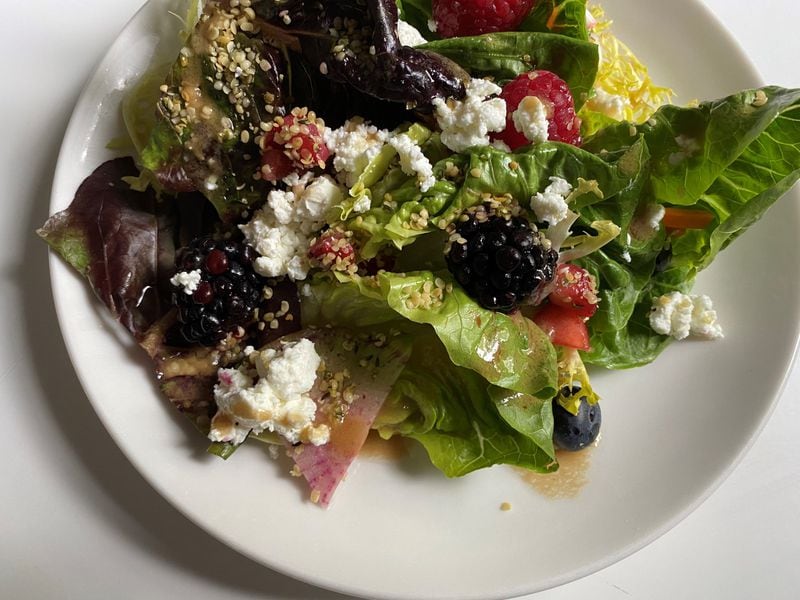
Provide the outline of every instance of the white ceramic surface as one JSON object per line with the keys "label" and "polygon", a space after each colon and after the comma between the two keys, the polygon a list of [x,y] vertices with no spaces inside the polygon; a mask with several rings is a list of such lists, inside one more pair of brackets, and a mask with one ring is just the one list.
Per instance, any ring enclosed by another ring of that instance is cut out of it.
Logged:
{"label": "white ceramic surface", "polygon": [[[237,550],[288,574],[324,586],[374,597],[505,597],[551,586],[593,571],[634,551],[685,516],[724,476],[763,423],[782,382],[797,339],[798,286],[794,278],[776,277],[798,264],[798,245],[786,246],[798,224],[797,206],[784,201],[704,273],[697,288],[714,296],[728,335],[723,342],[675,344],[656,364],[633,372],[602,374],[594,378],[605,399],[603,443],[592,453],[587,485],[576,499],[552,500],[541,496],[508,469],[493,469],[454,482],[441,478],[417,455],[401,463],[365,462],[346,482],[328,513],[302,501],[303,491],[255,448],[240,451],[228,464],[204,455],[202,441],[168,409],[150,381],[146,363],[118,329],[104,319],[81,282],[58,261],[52,261],[53,284],[61,324],[76,370],[101,419],[123,451],[152,484],[186,515]],[[604,3],[616,19],[617,31],[636,48],[657,78],[679,90],[682,99],[717,96],[756,83],[754,74],[731,40],[691,1],[626,3],[619,0]],[[139,14],[115,43],[79,101],[64,142],[53,189],[53,210],[65,207],[80,180],[107,156],[104,145],[117,129],[116,105],[124,88],[148,61],[155,26],[170,22],[161,17],[164,3],[155,1]],[[771,311],[763,311],[764,296],[782,299]],[[512,512],[497,510],[502,501],[512,502]],[[671,28],[652,28],[652,22],[671,22]],[[676,11],[685,16],[679,23],[668,17]],[[749,289],[767,290],[757,297]]]}

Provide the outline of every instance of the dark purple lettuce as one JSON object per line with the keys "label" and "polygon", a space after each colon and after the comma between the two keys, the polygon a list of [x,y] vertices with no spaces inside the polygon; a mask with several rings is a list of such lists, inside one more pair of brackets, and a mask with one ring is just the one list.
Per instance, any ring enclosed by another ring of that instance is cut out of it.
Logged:
{"label": "dark purple lettuce", "polygon": [[[397,33],[398,11],[395,0],[351,0],[287,1],[273,0],[257,4],[257,10],[275,27],[288,31],[298,39],[301,52],[312,68],[322,72],[334,81],[348,85],[375,98],[420,108],[430,107],[432,100],[438,97],[463,97],[465,90],[463,82],[468,76],[456,63],[436,53],[401,45]],[[358,45],[351,44],[341,49],[330,31],[347,27],[347,22],[356,24],[349,38],[358,39]]]}
{"label": "dark purple lettuce", "polygon": [[163,235],[172,230],[171,217],[158,212],[158,203],[152,190],[141,192],[132,190],[122,179],[139,175],[132,158],[118,158],[102,164],[79,187],[73,201],[67,209],[53,215],[37,232],[51,247],[88,280],[95,293],[117,319],[137,338],[162,314],[163,296],[159,291],[159,261],[172,261],[174,250],[171,235]]}

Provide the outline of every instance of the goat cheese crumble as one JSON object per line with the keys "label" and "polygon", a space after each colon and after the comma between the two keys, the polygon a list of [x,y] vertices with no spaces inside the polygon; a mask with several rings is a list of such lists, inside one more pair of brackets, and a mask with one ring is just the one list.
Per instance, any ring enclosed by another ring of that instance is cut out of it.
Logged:
{"label": "goat cheese crumble", "polygon": [[597,86],[594,90],[594,94],[586,103],[588,109],[605,115],[615,120],[620,121],[625,120],[625,109],[630,107],[630,101],[622,96],[609,93]]}
{"label": "goat cheese crumble", "polygon": [[665,214],[665,210],[664,206],[656,203],[649,203],[638,210],[631,222],[629,230],[634,238],[641,240],[648,240],[659,230],[661,222]]}
{"label": "goat cheese crumble", "polygon": [[254,261],[254,271],[265,277],[287,276],[294,281],[306,279],[310,267],[307,255],[311,233],[323,226],[327,214],[332,207],[344,199],[344,193],[332,178],[326,175],[312,180],[305,188],[300,180],[291,190],[272,190],[267,197],[267,205],[258,210],[249,222],[239,226],[248,244],[254,247],[260,256]]}
{"label": "goat cheese crumble", "polygon": [[549,178],[550,183],[543,192],[539,192],[532,196],[530,203],[530,207],[534,212],[538,221],[546,221],[551,228],[556,225],[567,217],[569,212],[567,202],[567,198],[572,191],[572,187],[565,179],[555,176]]}
{"label": "goat cheese crumble", "polygon": [[702,148],[702,144],[695,138],[682,134],[674,138],[674,140],[680,151],[671,153],[668,158],[668,161],[671,166],[676,166],[688,159],[698,155]]}
{"label": "goat cheese crumble", "polygon": [[335,129],[326,129],[323,135],[325,144],[333,155],[333,165],[341,182],[348,187],[352,187],[368,164],[382,149],[389,136],[389,131],[366,124],[362,118],[356,117],[346,121],[342,127]]}
{"label": "goat cheese crumble", "polygon": [[489,133],[502,131],[506,124],[506,103],[502,98],[496,97],[503,89],[486,79],[472,78],[466,86],[466,97],[462,100],[435,98],[433,102],[436,119],[441,130],[441,140],[447,147],[456,152],[462,152],[473,146],[486,146],[490,144]]}
{"label": "goat cheese crumble", "polygon": [[548,108],[537,96],[526,96],[519,104],[517,109],[512,114],[512,120],[517,130],[525,136],[527,140],[533,143],[537,143],[546,142],[549,138]]}
{"label": "goat cheese crumble", "polygon": [[209,438],[213,441],[241,444],[250,432],[257,434],[267,431],[278,433],[290,443],[310,443],[318,446],[328,442],[331,430],[325,425],[315,426],[316,405],[309,394],[315,383],[321,360],[312,342],[306,338],[295,342],[286,343],[280,350],[269,349],[247,353],[249,364],[236,369],[219,369],[218,381],[214,388],[214,396],[218,410],[211,423]]}
{"label": "goat cheese crumble", "polygon": [[189,272],[183,271],[177,273],[170,279],[170,283],[174,286],[183,288],[184,293],[191,295],[196,291],[201,280],[201,272],[198,268]]}
{"label": "goat cheese crumble", "polygon": [[435,184],[436,180],[433,174],[433,168],[431,162],[423,153],[420,147],[411,137],[406,134],[400,134],[389,139],[389,144],[397,151],[400,162],[400,166],[403,173],[417,177],[421,192],[427,191]]}
{"label": "goat cheese crumble", "polygon": [[657,333],[664,335],[669,335],[676,339],[681,340],[691,335],[707,339],[718,339],[723,337],[723,332],[721,326],[717,321],[717,315],[709,295],[689,295],[678,292],[672,292],[661,296],[655,299],[649,316],[650,326]]}
{"label": "goat cheese crumble", "polygon": [[415,27],[402,19],[399,19],[397,25],[397,30],[398,38],[401,44],[400,45],[414,47],[426,43],[427,41]]}

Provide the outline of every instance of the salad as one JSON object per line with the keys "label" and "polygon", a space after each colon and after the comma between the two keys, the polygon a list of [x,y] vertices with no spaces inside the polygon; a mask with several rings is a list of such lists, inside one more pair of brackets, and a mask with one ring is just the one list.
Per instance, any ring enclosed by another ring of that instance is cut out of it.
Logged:
{"label": "salad", "polygon": [[692,336],[714,340],[724,335],[709,297],[690,293],[696,275],[800,178],[799,90],[765,87],[683,107],[670,104],[671,90],[656,85],[628,47],[615,36],[603,10],[582,0],[346,0],[211,0],[186,6],[180,54],[146,73],[121,103],[127,136],[112,142],[122,156],[101,165],[81,184],[70,207],[50,217],[38,234],[87,279],[94,291],[153,361],[164,396],[209,439],[209,452],[228,459],[242,443],[264,443],[276,455],[284,451],[310,487],[312,500],[326,507],[371,432],[421,443],[434,466],[451,478],[502,463],[548,474],[558,468],[556,448],[574,452],[592,444],[599,434],[602,411],[586,367],[624,369],[650,363],[671,341]]}

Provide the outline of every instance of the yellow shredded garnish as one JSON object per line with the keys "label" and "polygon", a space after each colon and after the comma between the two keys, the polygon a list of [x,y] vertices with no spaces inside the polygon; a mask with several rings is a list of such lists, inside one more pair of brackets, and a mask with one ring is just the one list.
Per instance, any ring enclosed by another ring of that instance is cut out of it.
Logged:
{"label": "yellow shredded garnish", "polygon": [[596,23],[591,32],[591,38],[599,47],[600,60],[597,78],[595,84],[595,95],[588,100],[585,106],[588,110],[602,113],[614,119],[641,123],[649,119],[661,105],[669,103],[673,94],[671,89],[655,85],[649,76],[647,68],[640,62],[628,47],[611,33],[612,21],[606,18],[604,10],[600,6],[594,5],[589,7],[590,12]]}

